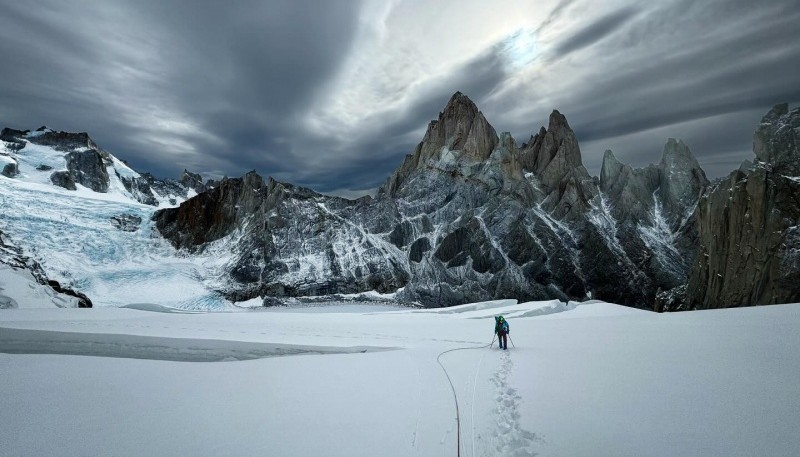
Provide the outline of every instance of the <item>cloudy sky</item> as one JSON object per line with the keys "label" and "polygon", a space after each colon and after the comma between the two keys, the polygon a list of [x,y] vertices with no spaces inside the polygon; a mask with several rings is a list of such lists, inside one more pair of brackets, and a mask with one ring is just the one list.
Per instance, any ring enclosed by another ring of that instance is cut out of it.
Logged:
{"label": "cloudy sky", "polygon": [[0,0],[0,125],[32,129],[44,124],[59,130],[88,131],[101,146],[138,168],[161,177],[177,177],[184,167],[211,176],[238,176],[251,169],[328,193],[353,197],[377,188],[421,138],[428,121],[435,118],[453,92],[461,91],[473,99],[498,131],[510,131],[521,144],[546,121],[553,108],[565,114],[579,139],[586,167],[596,176],[604,149],[613,149],[619,159],[640,167],[658,161],[667,137],[683,138],[712,178],[724,175],[752,154],[752,134],[762,115],[780,101],[800,104],[800,10],[795,1],[707,0],[621,1],[562,0],[520,1],[508,0],[280,1],[32,1]]}

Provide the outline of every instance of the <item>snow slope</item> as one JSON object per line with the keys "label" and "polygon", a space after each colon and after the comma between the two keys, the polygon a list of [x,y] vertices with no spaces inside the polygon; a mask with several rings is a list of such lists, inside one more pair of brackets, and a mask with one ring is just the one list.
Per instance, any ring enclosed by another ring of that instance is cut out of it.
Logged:
{"label": "snow slope", "polygon": [[69,307],[78,308],[78,298],[57,292],[52,287],[39,284],[29,271],[21,269],[17,270],[8,265],[0,264],[0,309],[15,308],[29,308],[56,307],[60,308]]}
{"label": "snow slope", "polygon": [[[0,434],[4,455],[70,456],[93,455],[437,456],[456,455],[457,429],[453,397],[439,357],[458,397],[462,456],[791,456],[800,448],[800,386],[800,304],[658,315],[601,302],[583,304],[551,302],[517,303],[512,300],[473,304],[446,310],[404,310],[388,307],[307,308],[219,313],[165,313],[122,308],[70,309],[20,309],[0,311],[0,364],[2,371]],[[508,315],[514,348],[506,352],[486,347],[491,340],[494,314]]]}

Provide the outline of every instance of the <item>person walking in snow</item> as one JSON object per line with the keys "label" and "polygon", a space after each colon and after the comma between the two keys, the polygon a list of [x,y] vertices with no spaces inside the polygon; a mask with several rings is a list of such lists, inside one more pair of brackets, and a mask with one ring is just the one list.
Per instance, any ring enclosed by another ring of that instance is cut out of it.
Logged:
{"label": "person walking in snow", "polygon": [[497,317],[496,318],[495,333],[498,337],[499,347],[503,349],[503,350],[507,350],[507,335],[510,334],[510,328],[508,323],[502,315]]}

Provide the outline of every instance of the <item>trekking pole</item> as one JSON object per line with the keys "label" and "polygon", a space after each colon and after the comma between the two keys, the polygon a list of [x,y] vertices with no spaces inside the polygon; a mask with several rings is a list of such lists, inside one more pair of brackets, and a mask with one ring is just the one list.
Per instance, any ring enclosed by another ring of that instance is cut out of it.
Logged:
{"label": "trekking pole", "polygon": [[510,337],[510,333],[508,333],[508,337],[512,344],[512,347],[515,348],[515,345],[512,338]]}
{"label": "trekking pole", "polygon": [[490,347],[492,347],[496,337],[496,333],[494,336],[493,334],[493,338],[489,346]]}

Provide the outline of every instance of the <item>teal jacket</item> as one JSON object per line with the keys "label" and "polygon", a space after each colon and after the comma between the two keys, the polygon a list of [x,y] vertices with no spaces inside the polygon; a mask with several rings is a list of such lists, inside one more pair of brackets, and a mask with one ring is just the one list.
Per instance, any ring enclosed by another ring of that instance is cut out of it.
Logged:
{"label": "teal jacket", "polygon": [[499,335],[509,334],[510,332],[510,328],[508,323],[506,319],[502,321],[503,322],[497,321],[495,329],[495,333]]}

